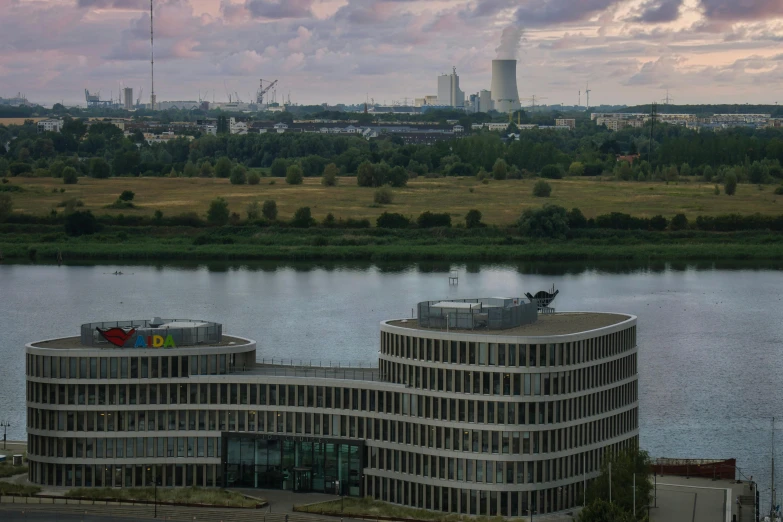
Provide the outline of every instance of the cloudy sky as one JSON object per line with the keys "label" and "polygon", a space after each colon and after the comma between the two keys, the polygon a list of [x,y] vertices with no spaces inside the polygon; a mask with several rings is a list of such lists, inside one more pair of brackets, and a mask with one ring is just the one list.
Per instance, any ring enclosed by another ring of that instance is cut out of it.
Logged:
{"label": "cloudy sky", "polygon": [[[491,62],[502,42],[518,55],[518,82],[521,97],[547,97],[546,103],[575,104],[588,81],[592,90],[591,103],[644,103],[664,98],[668,88],[676,103],[783,103],[783,0],[154,0],[156,87],[159,101],[204,98],[225,101],[229,90],[245,101],[254,96],[259,78],[279,80],[278,101],[285,96],[298,103],[362,103],[366,96],[387,103],[436,93],[436,75],[456,67],[466,93],[489,87]],[[119,84],[144,90],[144,100],[149,97],[149,0],[0,0],[0,97],[22,92],[35,102],[84,103],[83,88],[117,96]],[[518,50],[513,49],[523,29]]]}

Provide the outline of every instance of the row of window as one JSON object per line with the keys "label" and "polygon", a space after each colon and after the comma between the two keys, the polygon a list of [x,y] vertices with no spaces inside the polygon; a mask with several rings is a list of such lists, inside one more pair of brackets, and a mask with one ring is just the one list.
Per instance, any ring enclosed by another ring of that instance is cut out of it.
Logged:
{"label": "row of window", "polygon": [[28,477],[31,482],[44,485],[75,487],[144,487],[157,482],[163,486],[192,486],[219,487],[223,486],[222,469],[220,465],[180,464],[150,465],[77,465],[36,463],[30,462]]}
{"label": "row of window", "polygon": [[177,356],[168,354],[159,356],[127,357],[128,356],[94,357],[48,356],[27,354],[27,375],[35,377],[68,379],[169,378],[189,377],[191,375],[215,375],[231,373],[235,365],[235,354],[224,354]]}
{"label": "row of window", "polygon": [[381,331],[381,354],[421,361],[470,365],[497,366],[548,367],[578,364],[612,356],[631,349],[636,345],[636,326],[621,331],[580,341],[561,343],[531,344],[515,344],[444,340],[410,336]]}
{"label": "row of window", "polygon": [[32,409],[29,413],[30,429],[70,432],[109,433],[172,431],[200,431],[265,432],[282,434],[360,438],[432,448],[466,452],[504,454],[535,454],[569,450],[620,436],[638,428],[637,409],[633,408],[612,416],[565,428],[536,431],[483,430],[436,426],[385,419],[369,419],[356,416],[266,411],[211,411],[197,410],[183,411],[89,412],[42,412]]}
{"label": "row of window", "polygon": [[448,369],[428,368],[414,365],[381,360],[379,364],[381,373],[391,382],[404,384],[423,389],[452,392],[490,395],[525,396],[555,395],[581,392],[592,388],[606,385],[636,375],[636,353],[615,360],[594,365],[589,367],[559,372],[533,373],[514,373],[467,371]]}
{"label": "row of window", "polygon": [[28,438],[28,447],[31,455],[62,458],[109,458],[113,459],[122,458],[139,458],[143,457],[158,458],[181,457],[221,457],[221,446],[219,437],[156,437],[110,438],[49,437],[30,434]]}
{"label": "row of window", "polygon": [[[540,424],[566,422],[605,413],[638,401],[636,380],[602,391],[568,399],[530,402],[504,402],[438,397],[406,393],[324,387],[286,385],[268,385],[243,384],[170,384],[70,385],[28,382],[28,402],[61,406],[161,405],[180,404],[207,405],[225,404],[238,405],[266,405],[266,392],[270,391],[269,406],[282,405],[296,407],[340,408],[371,413],[384,413],[461,422],[499,424]],[[27,423],[38,424],[34,416],[30,415]]]}

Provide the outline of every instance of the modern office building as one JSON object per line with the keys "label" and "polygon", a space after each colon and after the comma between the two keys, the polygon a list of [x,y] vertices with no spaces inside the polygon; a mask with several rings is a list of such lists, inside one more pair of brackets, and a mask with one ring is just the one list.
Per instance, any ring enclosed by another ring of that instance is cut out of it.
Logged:
{"label": "modern office building", "polygon": [[463,107],[465,104],[465,96],[459,85],[459,77],[456,72],[455,66],[451,74],[438,75],[438,90],[437,101],[438,105],[446,107]]}
{"label": "modern office building", "polygon": [[638,443],[636,318],[632,315],[600,313],[539,313],[535,301],[493,298],[419,303],[417,318],[381,322],[379,364],[373,369],[290,366],[259,364],[255,340],[222,334],[222,325],[205,321],[159,319],[83,324],[80,335],[30,343],[26,347],[29,462],[29,479],[36,484],[69,486],[239,486],[327,492],[370,497],[397,504],[456,513],[511,516],[558,511],[578,505],[585,482],[597,476],[605,453]]}

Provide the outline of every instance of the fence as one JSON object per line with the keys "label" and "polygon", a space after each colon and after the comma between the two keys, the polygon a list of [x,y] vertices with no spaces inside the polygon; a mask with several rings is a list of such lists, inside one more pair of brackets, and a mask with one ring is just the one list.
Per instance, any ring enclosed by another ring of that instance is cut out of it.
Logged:
{"label": "fence", "polygon": [[[418,303],[418,325],[426,328],[471,330],[480,329],[500,330],[512,328],[535,322],[537,318],[537,305],[524,298],[481,298],[479,299],[466,299],[445,301],[427,301]],[[479,306],[471,307],[457,306],[461,304],[473,304]],[[449,307],[450,303],[455,303],[455,307]]]}

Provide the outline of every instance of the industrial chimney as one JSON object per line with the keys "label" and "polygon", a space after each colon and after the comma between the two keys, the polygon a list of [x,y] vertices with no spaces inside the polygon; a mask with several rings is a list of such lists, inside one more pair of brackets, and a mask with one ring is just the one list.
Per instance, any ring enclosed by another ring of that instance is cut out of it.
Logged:
{"label": "industrial chimney", "polygon": [[516,60],[492,60],[491,99],[495,110],[502,113],[509,113],[520,109],[520,105],[516,77]]}

